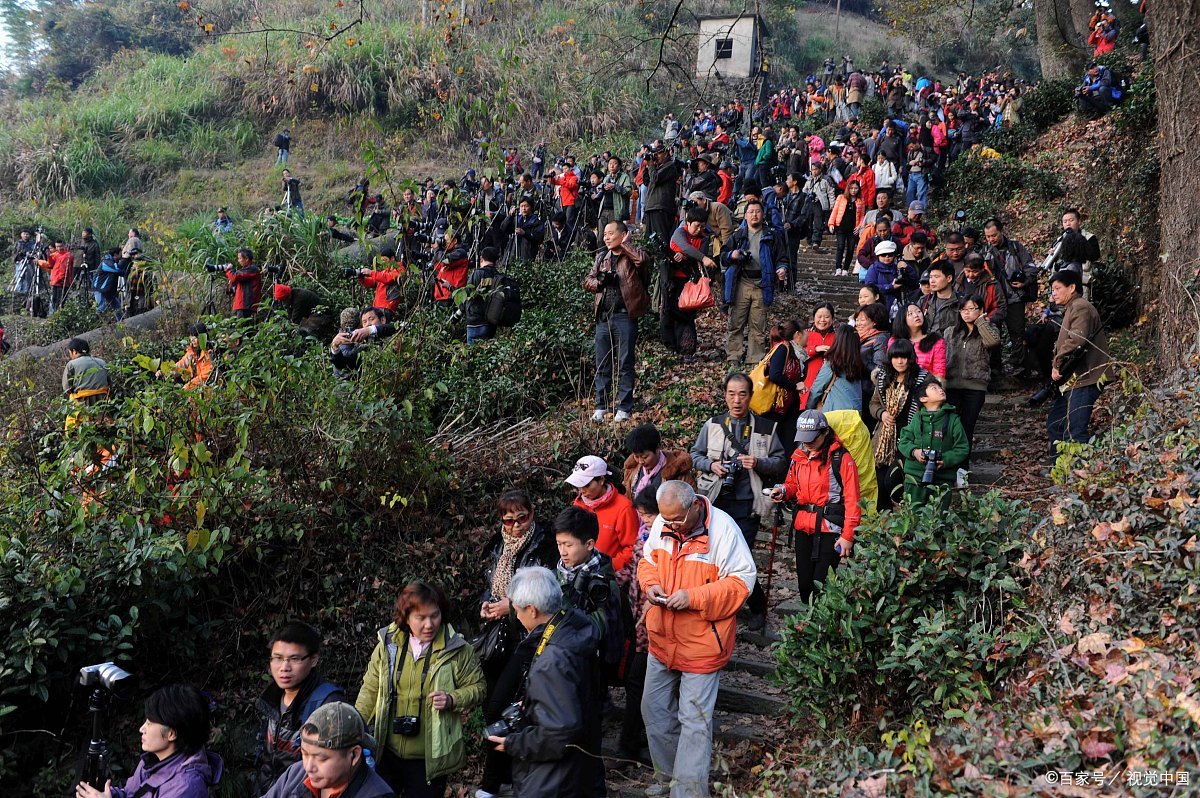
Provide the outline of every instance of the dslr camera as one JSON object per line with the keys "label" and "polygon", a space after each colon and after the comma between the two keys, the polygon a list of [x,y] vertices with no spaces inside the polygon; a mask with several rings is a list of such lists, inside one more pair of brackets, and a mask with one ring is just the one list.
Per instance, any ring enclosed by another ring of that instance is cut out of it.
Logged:
{"label": "dslr camera", "polygon": [[966,221],[967,215],[965,210],[959,209],[954,211],[953,217],[954,221],[961,223]]}
{"label": "dslr camera", "polygon": [[924,485],[929,485],[933,483],[938,464],[940,457],[938,450],[934,449],[924,449],[922,452],[925,459],[925,466],[920,483]]}
{"label": "dslr camera", "polygon": [[360,269],[350,267],[346,267],[342,269],[342,274],[343,278],[349,279],[356,278],[360,276]]}
{"label": "dslr camera", "polygon": [[618,274],[614,271],[598,271],[597,278],[600,287],[607,287],[619,285],[620,279]]}
{"label": "dslr camera", "polygon": [[523,710],[522,705],[518,702],[514,702],[503,710],[498,720],[486,726],[483,732],[484,739],[494,736],[504,738],[512,734],[523,730],[531,725]]}
{"label": "dslr camera", "polygon": [[269,265],[264,268],[265,273],[272,276],[280,276],[283,272],[283,267],[279,265]]}
{"label": "dslr camera", "polygon": [[571,589],[582,598],[582,602],[588,611],[593,611],[605,605],[611,596],[610,584],[602,573],[593,572],[582,568],[575,576],[571,584]]}
{"label": "dslr camera", "polygon": [[230,267],[230,264],[213,264],[209,263],[204,265],[205,270],[210,274],[215,274],[227,271]]}
{"label": "dslr camera", "polygon": [[738,473],[744,468],[739,458],[735,457],[723,463],[727,471],[722,481],[722,490],[732,490]]}
{"label": "dslr camera", "polygon": [[698,206],[698,201],[688,198],[682,199],[682,206],[685,212],[689,210]]}
{"label": "dslr camera", "polygon": [[416,737],[420,732],[420,718],[417,716],[400,716],[393,719],[393,734],[408,737]]}

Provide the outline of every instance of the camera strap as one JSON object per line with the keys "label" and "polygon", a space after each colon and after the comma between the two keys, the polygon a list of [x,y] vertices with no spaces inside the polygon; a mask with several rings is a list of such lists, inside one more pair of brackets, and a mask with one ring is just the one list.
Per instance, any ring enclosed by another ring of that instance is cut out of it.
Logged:
{"label": "camera strap", "polygon": [[[748,456],[749,452],[748,448],[733,431],[730,414],[726,413],[723,417],[721,423],[725,433],[725,437],[732,447],[739,455]],[[743,431],[744,435],[748,441],[752,434],[753,420],[753,416],[748,414]]]}

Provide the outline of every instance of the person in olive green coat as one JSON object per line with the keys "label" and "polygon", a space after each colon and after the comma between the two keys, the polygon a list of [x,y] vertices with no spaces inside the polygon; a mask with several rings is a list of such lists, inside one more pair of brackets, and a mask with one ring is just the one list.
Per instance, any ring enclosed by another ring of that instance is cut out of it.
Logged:
{"label": "person in olive green coat", "polygon": [[[911,421],[899,433],[897,449],[904,459],[905,495],[910,504],[919,505],[927,501],[935,490],[943,490],[948,499],[949,489],[956,484],[957,469],[965,463],[969,455],[970,448],[964,427],[954,407],[946,402],[946,393],[939,381],[931,380],[918,388],[917,396],[922,406]],[[932,483],[923,483],[926,466],[926,450],[936,450],[937,460]]]}
{"label": "person in olive green coat", "polygon": [[439,798],[445,794],[447,775],[464,767],[466,758],[462,713],[482,703],[486,690],[483,673],[474,648],[443,621],[449,610],[448,601],[440,589],[419,580],[407,586],[397,599],[392,623],[378,631],[378,642],[370,659],[355,706],[373,730],[380,749],[375,754],[377,772],[403,798]]}

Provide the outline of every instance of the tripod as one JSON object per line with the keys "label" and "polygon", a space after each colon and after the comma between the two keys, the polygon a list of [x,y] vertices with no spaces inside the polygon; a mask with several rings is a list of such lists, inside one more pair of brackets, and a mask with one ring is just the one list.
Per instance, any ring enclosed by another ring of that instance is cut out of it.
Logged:
{"label": "tripod", "polygon": [[79,779],[98,790],[104,790],[108,775],[110,754],[107,741],[103,736],[103,721],[109,693],[104,687],[97,687],[89,697],[88,711],[91,718],[92,731]]}

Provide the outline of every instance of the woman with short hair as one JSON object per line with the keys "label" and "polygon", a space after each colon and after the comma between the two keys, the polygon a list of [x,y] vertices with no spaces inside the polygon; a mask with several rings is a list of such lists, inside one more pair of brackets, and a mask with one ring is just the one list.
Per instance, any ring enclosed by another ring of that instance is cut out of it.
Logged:
{"label": "woman with short hair", "polygon": [[439,798],[445,794],[447,775],[461,769],[467,761],[461,714],[482,702],[486,685],[475,651],[446,621],[451,606],[443,592],[435,586],[418,580],[406,586],[396,600],[391,623],[377,631],[378,640],[369,662],[355,706],[373,732],[380,750],[376,751],[376,771],[402,798]]}
{"label": "woman with short hair", "polygon": [[222,757],[205,749],[211,729],[209,700],[194,686],[181,684],[163,686],[153,693],[144,704],[145,721],[140,728],[142,755],[133,774],[123,787],[115,787],[109,780],[102,791],[85,782],[80,782],[75,789],[76,798],[139,798],[150,795],[166,798],[208,798],[210,789],[218,784],[223,773]]}

